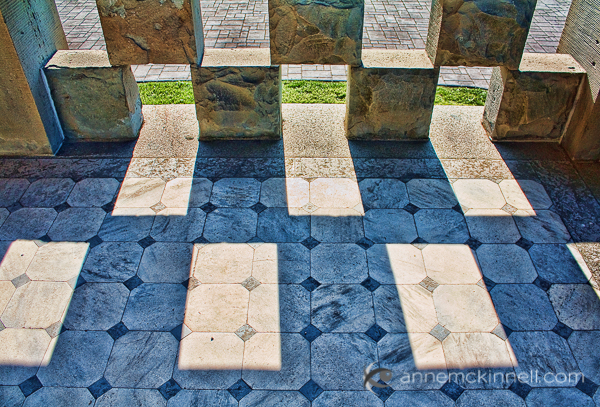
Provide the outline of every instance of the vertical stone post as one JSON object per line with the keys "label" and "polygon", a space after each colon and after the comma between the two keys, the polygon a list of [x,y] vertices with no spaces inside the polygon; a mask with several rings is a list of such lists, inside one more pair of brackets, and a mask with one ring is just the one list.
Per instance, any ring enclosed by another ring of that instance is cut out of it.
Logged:
{"label": "vertical stone post", "polygon": [[575,105],[572,118],[561,143],[573,160],[600,160],[600,0],[573,0],[557,52],[571,54],[587,72],[580,90],[579,98]]}
{"label": "vertical stone post", "polygon": [[57,50],[67,48],[67,42],[63,31],[54,0],[32,0],[26,1],[0,0],[0,155],[52,155],[61,147],[64,137],[42,71],[43,67]]}

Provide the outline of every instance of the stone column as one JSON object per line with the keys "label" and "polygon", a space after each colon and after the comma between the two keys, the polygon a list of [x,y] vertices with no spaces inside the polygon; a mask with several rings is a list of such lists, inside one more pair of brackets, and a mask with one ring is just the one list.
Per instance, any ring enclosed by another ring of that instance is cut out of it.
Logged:
{"label": "stone column", "polygon": [[96,0],[110,61],[112,65],[171,64],[201,64],[204,46],[200,0]]}
{"label": "stone column", "polygon": [[213,49],[207,50],[202,66],[191,66],[192,81],[201,140],[278,139],[282,137],[281,101],[281,73],[280,66],[270,66],[269,49]]}
{"label": "stone column", "polygon": [[559,142],[563,136],[566,125],[569,121],[579,88],[585,74],[583,69],[570,55],[550,54],[531,54],[525,53],[519,70],[512,70],[502,67],[494,68],[482,123],[493,141],[552,141]]}
{"label": "stone column", "polygon": [[600,0],[573,0],[557,52],[572,55],[587,72],[581,87],[579,98],[575,106],[572,118],[561,143],[573,160],[600,160],[600,4]]}
{"label": "stone column", "polygon": [[524,49],[537,0],[433,0],[426,50],[431,59],[436,66],[504,66],[514,70],[518,69]]}
{"label": "stone column", "polygon": [[119,141],[137,138],[143,122],[141,101],[138,86],[130,66],[111,66],[106,51],[58,51],[45,67],[45,72],[51,92],[66,138],[70,141]]}
{"label": "stone column", "polygon": [[28,1],[0,0],[0,155],[52,155],[61,147],[64,137],[41,70],[57,49],[67,49],[67,44],[55,4],[53,0],[32,0]]}
{"label": "stone column", "polygon": [[428,140],[429,132],[440,68],[435,68],[423,50],[399,51],[364,50],[363,67],[350,67],[346,108],[346,131],[348,139],[377,140]]}

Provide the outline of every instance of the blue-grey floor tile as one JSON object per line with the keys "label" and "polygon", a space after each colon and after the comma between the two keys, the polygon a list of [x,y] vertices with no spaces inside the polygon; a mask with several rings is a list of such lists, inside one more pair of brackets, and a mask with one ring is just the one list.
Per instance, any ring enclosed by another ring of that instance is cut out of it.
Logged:
{"label": "blue-grey floor tile", "polygon": [[215,390],[183,390],[174,397],[169,400],[168,405],[169,407],[190,406],[204,406],[227,407],[234,407],[238,406],[238,403],[228,391],[222,390],[217,391]]}
{"label": "blue-grey floor tile", "polygon": [[582,283],[587,283],[587,278],[580,266],[567,246],[563,244],[536,244],[528,251],[540,277],[551,283],[561,283],[565,284]]}
{"label": "blue-grey floor tile", "polygon": [[144,283],[132,291],[123,316],[123,321],[130,330],[144,330],[169,331],[182,323],[184,318],[185,306],[187,291],[181,284],[166,284]]}
{"label": "blue-grey floor tile", "polygon": [[416,407],[450,407],[455,406],[454,401],[440,391],[437,390],[433,391],[397,391],[386,401],[385,406],[388,407],[403,407],[407,406]]}
{"label": "blue-grey floor tile", "polygon": [[139,266],[138,277],[143,281],[149,283],[181,283],[190,277],[190,273],[193,251],[193,245],[188,243],[166,243],[158,242],[145,249]]}
{"label": "blue-grey floor tile", "polygon": [[241,400],[239,404],[240,407],[260,407],[265,406],[298,407],[309,407],[310,403],[299,391],[268,391],[254,390]]}
{"label": "blue-grey floor tile", "polygon": [[74,406],[81,407],[88,406],[90,407],[94,405],[95,399],[86,388],[49,387],[44,387],[27,398],[23,406],[26,407],[33,407],[42,406],[55,407]]}
{"label": "blue-grey floor tile", "polygon": [[143,250],[137,242],[105,242],[91,249],[83,266],[81,276],[88,282],[125,282],[136,274],[142,256]]}
{"label": "blue-grey floor tile", "polygon": [[524,400],[509,390],[466,390],[457,401],[457,407],[473,407],[486,406],[501,405],[507,407],[526,407]]}
{"label": "blue-grey floor tile", "polygon": [[68,310],[64,325],[67,329],[78,330],[107,330],[118,323],[121,319],[129,295],[129,291],[123,284],[117,283],[87,283],[75,290]]}
{"label": "blue-grey floor tile", "polygon": [[558,321],[549,300],[545,292],[533,284],[498,284],[490,292],[497,313],[501,323],[507,326],[511,329],[521,331],[527,330],[531,331],[536,330],[552,330]]}
{"label": "blue-grey floor tile", "polygon": [[98,399],[94,407],[144,407],[148,406],[157,407],[165,407],[167,402],[158,390],[142,389],[123,389],[113,388],[100,397]]}
{"label": "blue-grey floor tile", "polygon": [[384,404],[374,393],[367,391],[325,391],[316,399],[312,403],[312,407],[335,407],[339,406],[356,407],[370,406],[377,407],[383,407]]}
{"label": "blue-grey floor tile", "polygon": [[447,243],[462,244],[468,240],[470,236],[465,221],[464,216],[452,209],[428,209],[421,210],[414,215],[414,217],[419,237],[430,243]]}
{"label": "blue-grey floor tile", "polygon": [[548,295],[560,322],[575,330],[600,330],[600,299],[590,284],[554,284],[548,291]]}
{"label": "blue-grey floor tile", "polygon": [[323,332],[366,332],[375,322],[372,298],[371,294],[367,289],[360,285],[354,284],[346,284],[344,285],[324,285],[319,287],[312,293],[311,310],[311,316],[312,324]]}
{"label": "blue-grey floor tile", "polygon": [[157,242],[191,242],[201,236],[206,218],[206,213],[202,210],[198,208],[188,208],[186,214],[182,215],[178,209],[166,209],[157,214],[150,234]]}
{"label": "blue-grey floor tile", "polygon": [[323,243],[311,250],[310,256],[311,260],[311,276],[323,284],[359,284],[367,278],[368,274],[366,251],[356,244],[333,244]]}
{"label": "blue-grey floor tile", "polygon": [[258,219],[257,236],[265,242],[301,242],[310,236],[310,217],[308,212],[294,208],[268,208],[260,213]]}
{"label": "blue-grey floor tile", "polygon": [[403,182],[396,179],[365,179],[359,183],[359,187],[363,204],[372,209],[397,209],[404,208],[409,202],[406,186]]}
{"label": "blue-grey floor tile", "polygon": [[31,184],[20,200],[21,204],[26,207],[37,207],[52,208],[65,202],[75,183],[70,178],[45,178],[36,181]]}
{"label": "blue-grey floor tile", "polygon": [[568,389],[552,388],[544,388],[542,389],[535,389],[530,392],[526,399],[527,407],[564,407],[568,406],[589,407],[594,407],[594,402],[591,398],[575,388]]}
{"label": "blue-grey floor tile", "polygon": [[410,243],[415,240],[418,236],[413,217],[411,214],[401,209],[374,209],[367,212],[364,217],[364,222],[365,236],[375,243]]}
{"label": "blue-grey floor tile", "polygon": [[257,215],[252,209],[246,208],[219,208],[207,215],[204,233],[204,237],[209,241],[214,243],[219,242],[231,242],[233,243],[246,242],[256,236]]}

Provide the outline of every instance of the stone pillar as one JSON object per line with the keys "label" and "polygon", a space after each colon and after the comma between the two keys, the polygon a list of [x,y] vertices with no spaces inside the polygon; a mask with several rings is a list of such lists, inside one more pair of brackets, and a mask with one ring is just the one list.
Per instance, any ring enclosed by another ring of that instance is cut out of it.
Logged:
{"label": "stone pillar", "polygon": [[363,67],[350,67],[346,108],[346,131],[348,139],[377,140],[428,140],[429,132],[439,74],[439,68],[434,67],[424,51],[370,51],[364,50]]}
{"label": "stone pillar", "polygon": [[600,0],[573,0],[557,52],[572,55],[587,72],[582,85],[579,98],[575,106],[572,118],[561,143],[573,160],[600,160],[600,33]]}
{"label": "stone pillar", "polygon": [[63,143],[63,134],[41,70],[57,49],[67,49],[67,44],[55,4],[53,0],[32,0],[28,1],[0,0],[0,155],[53,155]]}
{"label": "stone pillar", "polygon": [[200,0],[96,0],[110,61],[112,65],[157,64],[201,64],[204,46]]}
{"label": "stone pillar", "polygon": [[584,69],[570,55],[550,54],[531,54],[525,53],[520,68],[516,71],[501,67],[495,67],[487,97],[482,123],[493,141],[560,141],[570,117],[580,85],[585,75]]}
{"label": "stone pillar", "polygon": [[143,122],[141,101],[138,86],[130,66],[111,66],[106,51],[58,51],[45,67],[45,72],[51,92],[66,138],[70,141],[119,141],[137,138]]}
{"label": "stone pillar", "polygon": [[436,66],[504,66],[510,69],[518,69],[526,42],[537,0],[433,0],[426,50],[429,56]]}
{"label": "stone pillar", "polygon": [[270,66],[269,49],[213,49],[207,50],[202,66],[191,66],[192,81],[201,140],[278,139],[282,137],[281,100],[281,71],[279,66]]}
{"label": "stone pillar", "polygon": [[362,43],[364,12],[364,0],[268,0],[269,13],[271,58],[273,64],[327,64],[360,65]]}

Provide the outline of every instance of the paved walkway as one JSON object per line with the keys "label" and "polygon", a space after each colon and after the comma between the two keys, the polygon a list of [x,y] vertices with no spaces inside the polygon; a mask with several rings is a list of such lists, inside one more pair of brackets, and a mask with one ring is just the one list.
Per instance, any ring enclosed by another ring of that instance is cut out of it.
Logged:
{"label": "paved walkway", "polygon": [[[366,0],[363,47],[368,48],[409,49],[421,49],[425,47],[431,0]],[[269,47],[267,0],[202,0],[202,6],[206,46],[218,48],[251,47]],[[71,49],[104,49],[104,42],[94,0],[56,0]],[[571,0],[539,0],[526,47],[527,52],[555,52],[566,17]],[[458,68],[442,68],[439,84],[444,85],[473,86],[487,88],[491,73],[491,68]],[[283,79],[346,80],[347,72],[345,67],[310,65],[283,67]],[[134,74],[139,81],[190,79],[189,68],[158,65],[134,66]]]}
{"label": "paved walkway", "polygon": [[[0,400],[3,406],[177,407],[181,406],[282,407],[527,406],[600,406],[600,301],[590,281],[590,268],[599,277],[600,203],[599,163],[575,167],[558,147],[545,143],[493,146],[480,125],[482,107],[435,107],[431,143],[348,143],[343,134],[343,105],[284,105],[284,140],[277,143],[197,143],[198,126],[193,105],[143,107],[147,123],[136,143],[107,146],[90,156],[68,149],[52,159],[0,159],[0,246]],[[392,371],[371,381],[384,380],[390,387],[364,391],[363,370],[372,364]]]}

